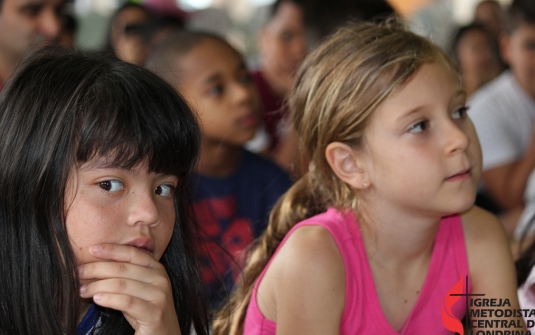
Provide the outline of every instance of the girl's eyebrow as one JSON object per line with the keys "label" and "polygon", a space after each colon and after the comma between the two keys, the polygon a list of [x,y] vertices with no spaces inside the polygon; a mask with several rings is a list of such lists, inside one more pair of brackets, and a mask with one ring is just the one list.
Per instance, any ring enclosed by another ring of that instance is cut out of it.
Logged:
{"label": "girl's eyebrow", "polygon": [[97,159],[93,159],[85,163],[81,166],[80,170],[95,169],[117,169],[125,171],[129,171],[132,169],[128,169],[121,166],[114,161],[103,157]]}
{"label": "girl's eyebrow", "polygon": [[156,173],[157,178],[175,178],[179,179],[179,177],[173,174],[165,173]]}
{"label": "girl's eyebrow", "polygon": [[203,80],[204,85],[205,84],[209,84],[216,81],[221,80],[219,79],[223,76],[218,72],[215,73],[210,75],[210,76]]}
{"label": "girl's eyebrow", "polygon": [[453,96],[451,97],[455,98],[459,96],[464,96],[465,98],[467,94],[465,89],[461,87],[462,88],[460,88],[454,92]]}
{"label": "girl's eyebrow", "polygon": [[[99,159],[95,159],[90,161],[83,164],[80,170],[99,169],[115,169],[120,170],[126,173],[133,173],[133,168],[127,168],[123,167],[112,161],[110,161],[104,158]],[[169,178],[171,177],[179,179],[179,177],[173,174],[167,173],[155,173],[160,178]]]}
{"label": "girl's eyebrow", "polygon": [[415,114],[422,110],[425,106],[418,106],[416,107],[406,111],[396,118],[396,121],[402,120],[412,115],[413,114]]}
{"label": "girl's eyebrow", "polygon": [[[398,121],[404,119],[409,116],[418,112],[426,106],[418,106],[414,108],[405,112],[396,119],[396,121]],[[453,93],[451,97],[451,100],[453,100],[460,97],[466,97],[466,92],[464,88],[460,88],[453,92]]]}

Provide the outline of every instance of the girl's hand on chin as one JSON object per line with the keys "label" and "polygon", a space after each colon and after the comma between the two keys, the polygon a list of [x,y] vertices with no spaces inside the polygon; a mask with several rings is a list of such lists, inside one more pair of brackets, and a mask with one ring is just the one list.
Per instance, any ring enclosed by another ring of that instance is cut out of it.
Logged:
{"label": "girl's hand on chin", "polygon": [[79,272],[80,280],[92,280],[89,284],[83,285],[79,291],[82,298],[93,298],[94,302],[99,305],[121,311],[134,330],[136,335],[150,335],[181,334],[174,306],[171,284],[165,269],[162,264],[155,259],[148,253],[136,247],[116,244],[101,244],[90,248],[91,255],[103,260],[86,264],[79,266]]}

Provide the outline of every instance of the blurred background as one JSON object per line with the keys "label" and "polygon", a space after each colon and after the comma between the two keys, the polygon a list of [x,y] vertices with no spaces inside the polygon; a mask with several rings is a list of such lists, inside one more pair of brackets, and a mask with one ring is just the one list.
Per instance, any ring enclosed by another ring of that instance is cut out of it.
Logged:
{"label": "blurred background", "polygon": [[[101,49],[105,43],[109,21],[113,12],[122,5],[127,2],[139,3],[156,10],[182,18],[187,22],[187,27],[218,32],[228,38],[232,44],[244,53],[251,62],[255,63],[257,33],[266,19],[269,7],[275,0],[140,0],[136,1],[114,0],[74,0],[72,13],[78,22],[78,27],[75,37],[75,45],[82,50],[92,50]],[[391,5],[406,19],[413,30],[432,39],[436,43],[444,47],[448,45],[456,27],[468,23],[472,20],[476,6],[481,0],[387,0]],[[509,4],[511,0],[497,0],[503,5]]]}

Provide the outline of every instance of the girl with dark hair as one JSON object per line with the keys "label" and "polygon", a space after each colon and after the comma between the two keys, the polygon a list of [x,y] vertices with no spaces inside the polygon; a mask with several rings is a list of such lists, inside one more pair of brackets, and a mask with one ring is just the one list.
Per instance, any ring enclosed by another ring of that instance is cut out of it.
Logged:
{"label": "girl with dark hair", "polygon": [[188,176],[196,161],[199,148],[199,128],[194,116],[182,98],[166,83],[148,70],[114,59],[55,51],[33,57],[14,76],[0,96],[0,234],[0,334],[188,334],[194,329],[197,334],[207,334],[207,319],[192,238],[196,222],[191,212],[188,191]]}

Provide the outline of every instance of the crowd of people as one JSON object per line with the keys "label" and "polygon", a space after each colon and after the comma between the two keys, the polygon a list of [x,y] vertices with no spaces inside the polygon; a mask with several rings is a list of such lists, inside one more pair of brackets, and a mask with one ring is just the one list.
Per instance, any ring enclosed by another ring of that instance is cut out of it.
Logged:
{"label": "crowd of people", "polygon": [[[215,334],[453,334],[515,331],[526,335],[535,324],[535,1],[515,0],[506,8],[493,0],[479,2],[472,22],[453,31],[448,51],[409,30],[387,1],[319,0],[275,0],[258,34],[259,66],[251,70],[244,55],[217,32],[190,30],[186,11],[160,10],[129,1],[113,13],[102,50],[83,53],[75,50],[76,20],[66,12],[67,0],[0,0],[0,298],[0,335],[8,334]],[[501,301],[510,314],[481,313],[470,294]]]}

